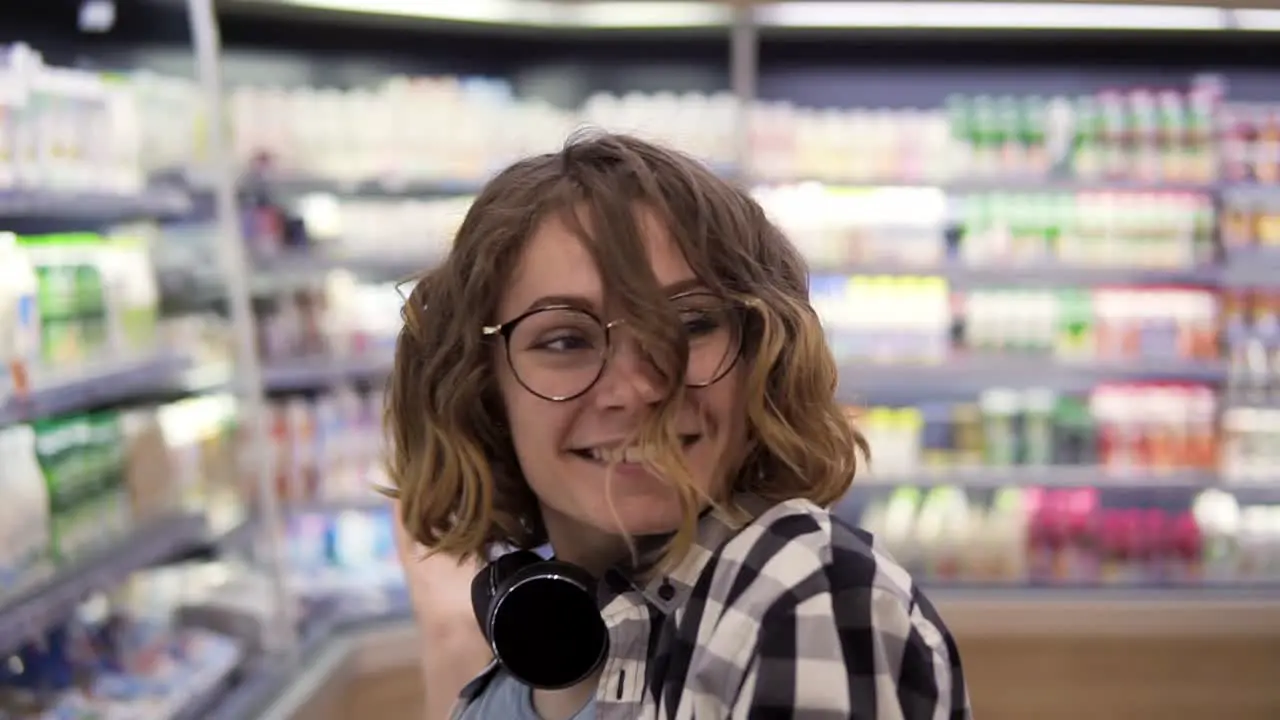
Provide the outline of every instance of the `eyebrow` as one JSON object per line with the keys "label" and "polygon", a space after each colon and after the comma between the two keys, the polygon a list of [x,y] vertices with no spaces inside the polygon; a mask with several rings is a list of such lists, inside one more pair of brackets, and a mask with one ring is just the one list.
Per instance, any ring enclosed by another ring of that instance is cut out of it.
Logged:
{"label": "eyebrow", "polygon": [[[596,311],[596,303],[584,296],[578,295],[549,295],[540,297],[528,305],[525,312],[552,306],[566,306],[589,311]],[[670,297],[694,290],[705,288],[705,284],[699,279],[695,277],[668,284],[663,287],[663,292]]]}

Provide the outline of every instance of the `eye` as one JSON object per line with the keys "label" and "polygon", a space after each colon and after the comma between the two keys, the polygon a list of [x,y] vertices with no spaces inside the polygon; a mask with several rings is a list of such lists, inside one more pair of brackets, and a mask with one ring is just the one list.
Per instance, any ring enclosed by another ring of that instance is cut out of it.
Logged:
{"label": "eye", "polygon": [[692,337],[704,336],[713,333],[723,325],[719,314],[710,311],[694,310],[682,312],[681,317],[687,333]]}
{"label": "eye", "polygon": [[554,331],[545,335],[532,345],[530,349],[561,353],[592,349],[593,345],[591,338],[584,334],[570,330]]}

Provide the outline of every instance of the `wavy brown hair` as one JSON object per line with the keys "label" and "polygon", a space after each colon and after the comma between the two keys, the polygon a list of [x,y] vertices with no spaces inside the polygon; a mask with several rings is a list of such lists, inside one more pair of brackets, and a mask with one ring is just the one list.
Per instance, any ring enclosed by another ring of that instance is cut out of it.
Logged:
{"label": "wavy brown hair", "polygon": [[[530,549],[547,541],[536,498],[521,474],[497,386],[495,339],[482,335],[481,326],[498,324],[497,306],[525,244],[543,220],[558,213],[580,235],[598,266],[611,300],[666,383],[667,394],[639,435],[659,448],[659,468],[678,491],[685,518],[667,545],[666,560],[682,558],[694,538],[697,515],[706,502],[724,500],[730,491],[749,491],[772,501],[805,498],[826,507],[846,493],[867,445],[836,403],[837,368],[809,299],[806,262],[746,191],[720,178],[692,158],[632,137],[608,133],[573,137],[561,151],[519,161],[489,181],[471,206],[443,263],[416,280],[405,304],[386,404],[391,495],[400,499],[403,523],[415,540],[435,550],[469,556],[497,543]],[[683,468],[671,419],[683,393],[687,346],[679,318],[649,267],[638,210],[642,207],[663,223],[697,277],[709,290],[746,307],[741,363],[746,363],[748,445],[715,498],[702,497]]]}

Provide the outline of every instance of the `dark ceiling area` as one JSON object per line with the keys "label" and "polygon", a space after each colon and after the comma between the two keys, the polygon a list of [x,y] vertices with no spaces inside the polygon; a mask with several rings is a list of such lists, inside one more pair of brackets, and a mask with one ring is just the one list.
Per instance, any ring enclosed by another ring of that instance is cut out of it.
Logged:
{"label": "dark ceiling area", "polygon": [[[715,91],[729,88],[729,34],[648,32],[641,35],[517,33],[328,12],[245,11],[243,3],[220,8],[224,77],[231,83],[349,86],[371,84],[393,73],[482,75],[512,79],[518,90],[529,90],[559,104],[574,104],[593,91]],[[1035,93],[1115,85],[1184,83],[1197,72],[1225,73],[1246,98],[1280,96],[1276,73],[1280,66],[1280,35],[1268,33],[1138,34],[1099,33],[831,32],[765,35],[759,48],[761,96],[813,102],[826,95],[837,105],[896,93],[904,103],[931,102],[951,85],[970,86],[977,77],[995,90]],[[149,68],[172,74],[191,75],[193,59],[185,2],[178,0],[117,0],[117,24],[103,35],[80,32],[76,22],[79,0],[35,0],[11,3],[0,12],[0,41],[24,40],[43,52],[52,63],[104,68]]]}

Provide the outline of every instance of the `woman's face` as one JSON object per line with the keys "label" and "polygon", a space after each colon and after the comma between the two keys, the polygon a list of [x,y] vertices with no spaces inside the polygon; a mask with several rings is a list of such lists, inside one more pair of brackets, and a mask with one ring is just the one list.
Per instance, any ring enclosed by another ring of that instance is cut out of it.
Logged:
{"label": "woman's face", "polygon": [[[559,403],[534,395],[517,380],[500,347],[495,362],[515,450],[524,475],[542,505],[543,518],[558,556],[589,565],[588,557],[617,554],[619,537],[673,532],[682,518],[674,489],[637,462],[620,462],[610,467],[599,457],[620,452],[662,394],[655,368],[642,356],[624,322],[611,331],[609,356],[599,379],[584,395]],[[588,250],[561,221],[553,217],[543,222],[527,243],[499,306],[499,321],[509,321],[544,303],[546,297],[571,298],[587,307],[606,323],[614,319],[606,305],[608,291]],[[685,465],[700,488],[714,497],[724,471],[742,449],[746,430],[742,388],[745,370],[739,361],[722,379],[704,388],[689,388],[674,422],[684,442]],[[674,295],[698,288],[693,272],[662,225],[642,213],[642,228],[652,269],[659,282]],[[636,449],[621,457],[637,457]]]}

